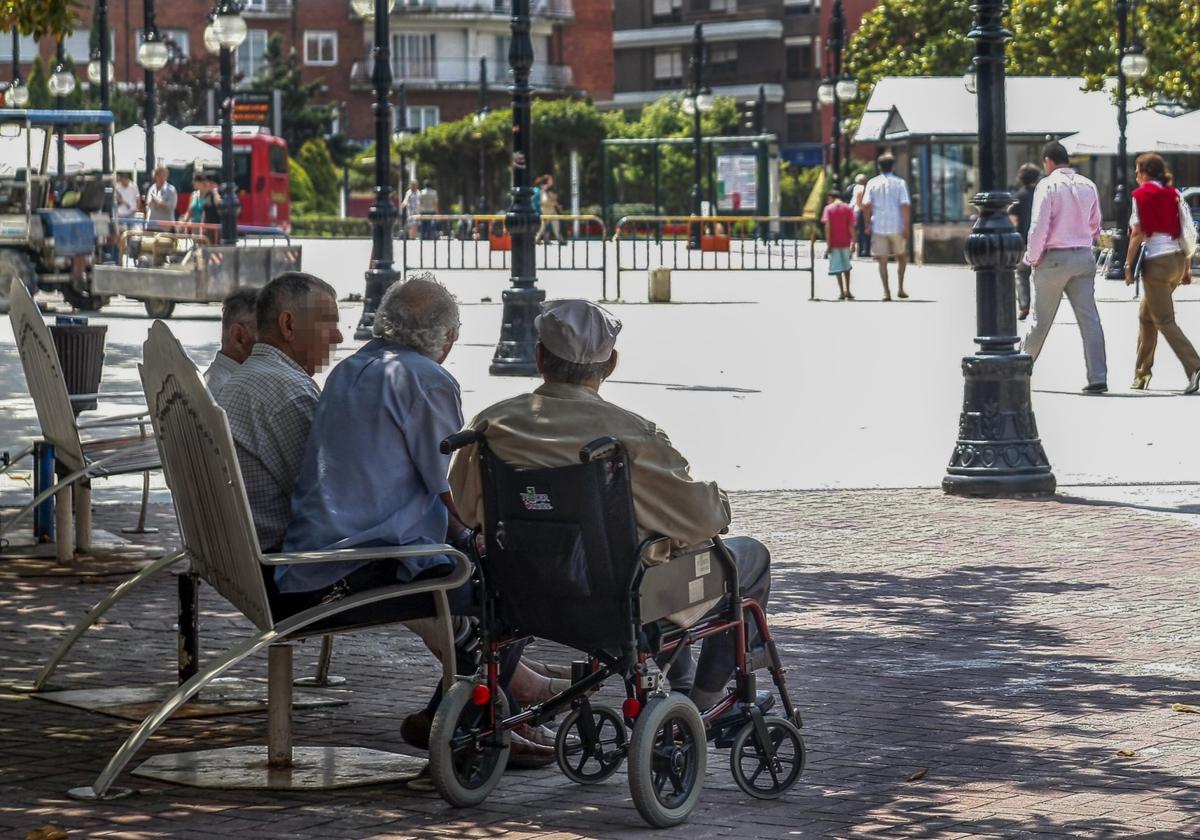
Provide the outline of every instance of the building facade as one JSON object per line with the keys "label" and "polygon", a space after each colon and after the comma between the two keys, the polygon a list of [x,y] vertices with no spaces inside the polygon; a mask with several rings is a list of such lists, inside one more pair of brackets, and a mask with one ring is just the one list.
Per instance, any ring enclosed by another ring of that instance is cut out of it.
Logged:
{"label": "building facade", "polygon": [[[410,131],[462,117],[480,107],[480,58],[487,58],[488,103],[491,108],[507,107],[509,76],[507,57],[511,17],[511,0],[397,0],[390,21],[392,71],[397,85],[404,82],[408,109],[406,122]],[[353,13],[349,0],[242,0],[248,34],[236,57],[237,86],[250,89],[264,68],[267,42],[275,34],[281,35],[285,52],[293,50],[300,57],[304,81],[321,80],[324,89],[315,103],[335,106],[337,117],[330,133],[342,132],[358,140],[373,138],[373,92],[371,86],[373,23]],[[612,15],[601,3],[570,0],[533,0],[531,29],[535,58],[531,81],[538,96],[612,96]],[[213,5],[211,0],[159,0],[155,7],[157,28],[174,44],[181,58],[206,56],[202,35]],[[144,75],[135,60],[144,18],[141,0],[108,3],[116,83],[137,87]],[[88,38],[95,0],[83,0],[79,7],[82,28],[65,39],[65,48],[78,68],[89,60]],[[38,44],[25,37],[20,48],[26,76],[36,48],[47,61],[55,52],[51,38]],[[11,38],[0,38],[0,68],[11,59]]]}
{"label": "building facade", "polygon": [[[670,93],[683,91],[688,83],[688,67],[694,25],[701,22],[708,49],[705,80],[715,95],[731,96],[744,103],[754,99],[762,86],[767,100],[766,130],[779,136],[781,157],[796,165],[816,165],[822,163],[829,134],[829,117],[823,118],[817,100],[817,88],[826,71],[825,37],[831,0],[614,0],[615,91],[607,107],[633,111]],[[875,0],[844,0],[849,32],[853,31]]]}

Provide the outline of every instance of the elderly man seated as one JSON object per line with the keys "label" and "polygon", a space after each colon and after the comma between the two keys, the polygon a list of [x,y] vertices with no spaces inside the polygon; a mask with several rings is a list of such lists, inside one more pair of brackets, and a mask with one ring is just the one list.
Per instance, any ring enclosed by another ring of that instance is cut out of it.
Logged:
{"label": "elderly man seated", "polygon": [[[618,363],[615,343],[622,324],[603,308],[584,300],[549,301],[534,322],[539,336],[535,359],[545,382],[532,393],[510,398],[482,411],[470,424],[474,429],[486,422],[487,443],[496,456],[515,466],[552,467],[577,463],[581,447],[598,438],[611,435],[621,441],[630,457],[633,500],[639,537],[666,536],[679,548],[700,543],[725,530],[731,521],[727,498],[715,483],[692,479],[685,459],[672,446],[666,434],[652,422],[602,399],[598,391]],[[702,712],[720,701],[735,667],[736,640],[728,633],[705,640],[697,667],[688,655],[680,658],[667,675],[673,690],[688,694]],[[451,465],[450,484],[465,524],[479,528],[485,521],[477,446],[460,449]],[[764,545],[748,537],[732,537],[725,542],[737,562],[742,593],[766,607],[770,584],[769,555]],[[763,708],[772,701],[768,692],[758,693]]]}
{"label": "elderly man seated", "polygon": [[257,289],[244,288],[227,295],[222,304],[222,322],[221,345],[204,374],[204,380],[214,398],[218,397],[224,386],[251,354],[257,337],[256,317]]}
{"label": "elderly man seated", "polygon": [[[423,275],[393,285],[384,296],[376,315],[374,338],[331,370],[315,413],[303,461],[292,496],[291,517],[284,541],[284,551],[439,544],[448,541],[467,549],[470,536],[456,512],[447,481],[449,457],[440,453],[440,441],[463,427],[459,383],[443,365],[459,335],[459,313],[455,298],[430,275]],[[452,562],[445,556],[278,567],[275,576],[280,606],[286,613],[302,610],[330,597],[451,572]],[[440,657],[430,626],[419,620],[435,615],[432,596],[418,596],[386,603],[389,619],[406,621]],[[400,734],[411,744],[426,747],[432,712],[441,696],[439,691],[424,712],[408,716]],[[538,753],[542,763],[554,759],[548,744],[527,744],[524,739],[545,740],[544,733],[516,731],[514,745],[518,753]],[[459,617],[478,614],[469,583],[449,593],[451,611]],[[474,670],[470,622],[461,622],[459,662],[469,672]],[[519,668],[525,683],[543,678]],[[508,670],[518,668],[514,657]]]}

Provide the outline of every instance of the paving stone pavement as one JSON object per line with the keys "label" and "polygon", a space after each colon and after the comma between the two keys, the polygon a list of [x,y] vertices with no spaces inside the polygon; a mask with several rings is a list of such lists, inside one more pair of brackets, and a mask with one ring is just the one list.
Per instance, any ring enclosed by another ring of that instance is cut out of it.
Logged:
{"label": "paving stone pavement", "polygon": [[[687,824],[654,837],[1182,838],[1200,836],[1200,715],[1171,710],[1174,703],[1200,707],[1200,634],[1197,629],[1200,552],[1196,525],[1120,504],[1098,504],[1061,495],[1053,500],[969,501],[918,491],[742,493],[734,497],[736,529],[763,539],[774,552],[771,618],[804,716],[809,759],[800,784],[779,801],[751,801],[731,782],[726,755],[712,750],[703,798]],[[48,823],[63,827],[70,838],[449,837],[563,838],[648,836],[632,805],[623,771],[601,786],[575,787],[556,770],[510,772],[483,807],[454,811],[433,795],[389,785],[306,795],[204,791],[121,777],[138,795],[118,802],[78,803],[63,796],[68,787],[89,783],[132,724],[31,699],[6,687],[30,681],[59,634],[119,578],[6,575],[0,559],[0,828],[15,838]],[[400,751],[399,717],[421,704],[435,678],[431,660],[404,630],[338,637],[333,670],[350,678],[349,705],[296,713],[297,744],[355,744]],[[62,686],[105,685],[169,678],[174,672],[174,580],[165,575],[120,607],[72,653],[57,680]],[[168,723],[146,747],[144,755],[265,741],[265,714]],[[204,595],[203,643],[209,655],[248,631],[248,624],[209,591]],[[132,505],[98,506],[97,523],[113,531],[133,515]],[[296,669],[311,668],[316,644],[300,645]],[[237,672],[258,677],[266,670],[263,656]],[[169,511],[158,508],[154,517],[169,526]],[[170,529],[154,538],[169,545]]]}

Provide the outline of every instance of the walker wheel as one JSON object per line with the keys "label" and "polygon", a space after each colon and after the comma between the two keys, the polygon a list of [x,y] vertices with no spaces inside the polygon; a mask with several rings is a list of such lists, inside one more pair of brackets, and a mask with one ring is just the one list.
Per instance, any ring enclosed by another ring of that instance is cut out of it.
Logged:
{"label": "walker wheel", "polygon": [[707,743],[704,723],[694,704],[680,693],[653,697],[643,708],[634,726],[631,739],[628,774],[633,801],[642,818],[653,827],[665,828],[683,823],[697,804],[703,785],[707,761]]}
{"label": "walker wheel", "polygon": [[751,796],[760,799],[776,799],[795,784],[803,769],[805,761],[805,750],[802,735],[795,725],[784,718],[766,717],[761,720],[766,733],[767,745],[762,744],[755,720],[747,722],[735,738],[730,755],[731,773],[740,789]]}
{"label": "walker wheel", "polygon": [[595,784],[609,778],[621,765],[627,753],[627,737],[624,721],[620,714],[610,708],[583,703],[566,717],[558,730],[555,747],[557,761],[563,773],[571,780],[580,784]]}
{"label": "walker wheel", "polygon": [[[498,783],[506,766],[510,749],[510,732],[506,730],[484,736],[479,734],[488,727],[487,713],[489,706],[475,704],[473,695],[476,684],[473,680],[459,680],[444,696],[435,713],[430,730],[429,767],[434,787],[446,802],[457,807],[469,807],[482,803]],[[496,691],[491,698],[497,724],[508,715],[507,699],[502,691]]]}

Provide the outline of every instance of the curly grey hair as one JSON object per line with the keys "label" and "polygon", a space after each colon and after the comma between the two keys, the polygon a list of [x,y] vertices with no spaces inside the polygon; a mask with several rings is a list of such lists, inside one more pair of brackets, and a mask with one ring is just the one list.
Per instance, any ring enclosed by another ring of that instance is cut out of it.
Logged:
{"label": "curly grey hair", "polygon": [[430,272],[424,272],[392,285],[385,294],[377,311],[373,328],[374,335],[396,344],[407,347],[436,360],[447,342],[457,337],[460,322],[458,306],[455,298]]}

